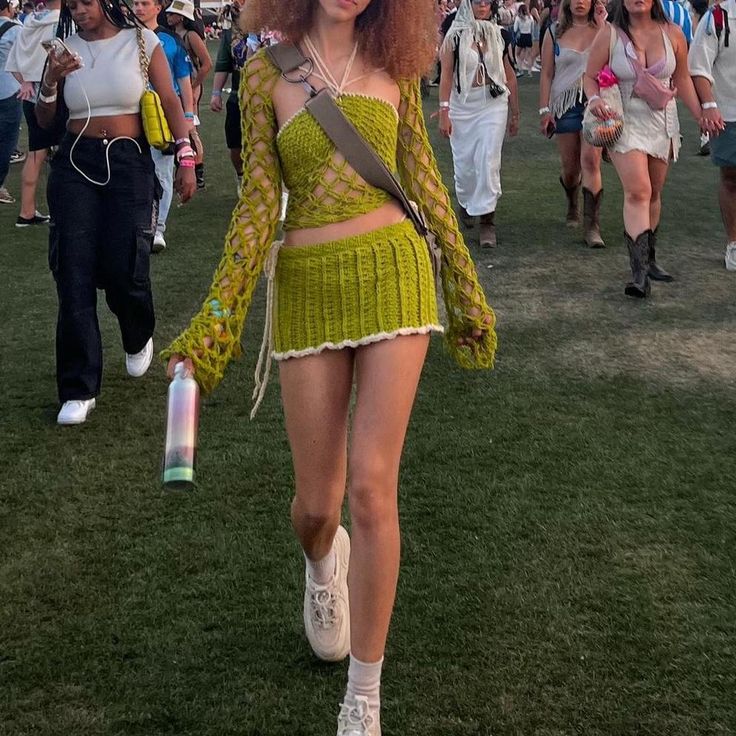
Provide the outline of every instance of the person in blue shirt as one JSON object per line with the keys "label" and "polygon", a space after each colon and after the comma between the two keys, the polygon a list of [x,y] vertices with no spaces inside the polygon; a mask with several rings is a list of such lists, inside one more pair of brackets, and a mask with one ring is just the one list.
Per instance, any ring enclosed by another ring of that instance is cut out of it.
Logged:
{"label": "person in blue shirt", "polygon": [[665,13],[670,21],[682,29],[689,47],[692,42],[693,38],[692,20],[688,10],[683,3],[678,0],[662,0],[662,5]]}
{"label": "person in blue shirt", "polygon": [[17,143],[22,113],[22,103],[17,95],[20,85],[11,72],[4,71],[6,62],[9,52],[22,28],[21,24],[13,20],[14,8],[9,0],[0,0],[0,203],[11,204],[15,201],[4,186],[4,182],[8,172],[11,156]]}
{"label": "person in blue shirt", "polygon": [[[193,129],[195,120],[191,76],[193,67],[184,46],[174,32],[158,24],[158,16],[162,9],[161,0],[134,0],[134,14],[148,28],[156,33],[169,63],[174,88],[182,103],[185,117]],[[164,235],[168,214],[173,196],[174,156],[152,148],[151,152],[156,170],[156,175],[163,190],[159,205],[156,230],[153,241],[152,252],[157,253],[166,249],[166,241]]]}

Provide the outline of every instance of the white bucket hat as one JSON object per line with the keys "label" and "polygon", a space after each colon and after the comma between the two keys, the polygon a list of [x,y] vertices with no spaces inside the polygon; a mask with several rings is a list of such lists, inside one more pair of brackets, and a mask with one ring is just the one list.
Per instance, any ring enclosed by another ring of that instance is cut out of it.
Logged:
{"label": "white bucket hat", "polygon": [[173,1],[166,10],[167,13],[173,13],[178,14],[190,20],[195,21],[195,8],[194,3],[190,0],[173,0]]}

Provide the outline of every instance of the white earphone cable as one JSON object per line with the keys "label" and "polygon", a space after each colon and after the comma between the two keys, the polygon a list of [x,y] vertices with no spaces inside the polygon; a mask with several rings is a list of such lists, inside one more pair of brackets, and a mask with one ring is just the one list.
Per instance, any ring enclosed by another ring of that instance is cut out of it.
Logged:
{"label": "white earphone cable", "polygon": [[[85,88],[80,79],[76,79],[83,93],[87,107],[87,118],[85,124],[79,133],[71,146],[69,153],[69,159],[72,166],[75,170],[89,182],[98,186],[105,186],[111,181],[111,173],[109,155],[110,148],[113,143],[122,140],[129,140],[133,142],[138,149],[139,154],[143,152],[137,140],[128,136],[118,136],[109,141],[106,146],[105,151],[105,155],[107,174],[105,181],[98,181],[90,177],[77,166],[73,159],[73,155],[75,147],[86,131],[91,121],[91,105]],[[77,74],[76,70],[73,74]]]}

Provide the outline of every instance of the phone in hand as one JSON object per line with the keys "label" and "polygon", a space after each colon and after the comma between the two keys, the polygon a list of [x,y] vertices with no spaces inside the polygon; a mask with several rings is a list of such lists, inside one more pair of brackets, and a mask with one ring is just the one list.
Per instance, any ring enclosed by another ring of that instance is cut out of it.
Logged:
{"label": "phone in hand", "polygon": [[547,123],[545,127],[544,133],[547,138],[551,139],[555,132],[556,127],[553,119],[550,119]]}
{"label": "phone in hand", "polygon": [[54,38],[53,39],[41,41],[42,47],[47,51],[53,51],[55,58],[60,59],[65,53],[73,57],[74,53],[69,48],[60,38]]}

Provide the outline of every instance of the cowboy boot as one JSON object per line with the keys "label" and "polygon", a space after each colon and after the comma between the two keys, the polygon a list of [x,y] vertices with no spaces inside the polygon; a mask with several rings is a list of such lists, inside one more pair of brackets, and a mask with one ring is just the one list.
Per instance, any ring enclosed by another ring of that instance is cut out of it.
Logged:
{"label": "cowboy boot", "polygon": [[590,190],[584,187],[583,190],[583,197],[584,211],[583,215],[584,229],[584,236],[586,245],[591,248],[604,248],[605,244],[601,236],[600,231],[599,219],[600,215],[600,207],[603,194],[603,188],[597,194],[593,194]]}
{"label": "cowboy boot", "polygon": [[578,198],[579,200],[580,182],[571,187],[566,186],[562,177],[558,178],[565,191],[568,202],[566,218],[566,225],[569,227],[576,227],[580,224],[579,205]]}
{"label": "cowboy boot", "polygon": [[628,233],[624,232],[624,239],[628,249],[632,274],[632,280],[625,286],[625,294],[637,298],[646,298],[650,292],[650,282],[648,274],[649,264],[649,241],[651,230],[646,230],[637,236],[635,240],[630,237]]}
{"label": "cowboy boot", "polygon": [[467,228],[472,228],[475,224],[476,220],[476,216],[471,216],[464,207],[460,205],[459,207],[460,213],[460,219],[463,225]]}
{"label": "cowboy boot", "polygon": [[670,282],[674,281],[674,277],[658,266],[655,260],[656,253],[655,252],[658,228],[653,231],[650,230],[649,245],[649,263],[648,274],[651,280],[666,282]]}
{"label": "cowboy boot", "polygon": [[480,216],[479,240],[481,248],[491,248],[495,247],[497,243],[495,227],[495,211]]}

